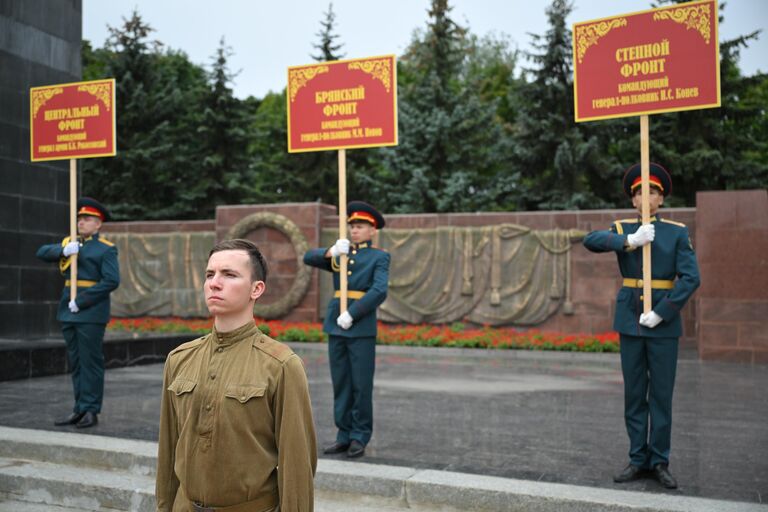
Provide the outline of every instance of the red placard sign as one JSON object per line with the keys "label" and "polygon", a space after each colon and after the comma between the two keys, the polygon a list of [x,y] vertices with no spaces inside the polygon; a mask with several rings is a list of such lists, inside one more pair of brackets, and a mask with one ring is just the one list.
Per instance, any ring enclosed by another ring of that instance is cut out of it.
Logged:
{"label": "red placard sign", "polygon": [[116,124],[115,103],[115,79],[102,80],[35,87],[30,89],[30,123],[31,161],[39,161],[112,156],[116,155],[115,128]]}
{"label": "red placard sign", "polygon": [[397,145],[397,131],[396,61],[394,55],[327,62],[288,68],[288,85],[286,94],[288,122],[288,152],[300,152]]}
{"label": "red placard sign", "polygon": [[719,76],[718,5],[716,0],[704,0],[573,24],[574,97],[576,122],[675,111],[719,107],[721,103]]}

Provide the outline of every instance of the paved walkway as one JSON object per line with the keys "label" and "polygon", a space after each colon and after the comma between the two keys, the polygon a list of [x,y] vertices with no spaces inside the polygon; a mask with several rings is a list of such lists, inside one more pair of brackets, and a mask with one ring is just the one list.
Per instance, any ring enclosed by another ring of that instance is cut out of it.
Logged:
{"label": "paved walkway", "polygon": [[[375,385],[375,431],[363,462],[595,487],[762,503],[768,503],[768,367],[681,360],[675,394],[671,468],[681,485],[677,491],[664,491],[655,481],[645,480],[623,485],[614,484],[610,477],[626,463],[627,441],[622,419],[622,383],[616,354],[585,354],[392,347],[379,347]],[[162,364],[107,370],[105,407],[98,426],[83,433],[154,441],[157,437]],[[56,430],[51,421],[70,409],[71,393],[68,375],[0,382],[0,425]],[[320,444],[333,440],[330,379],[324,345],[292,344],[306,363]]]}

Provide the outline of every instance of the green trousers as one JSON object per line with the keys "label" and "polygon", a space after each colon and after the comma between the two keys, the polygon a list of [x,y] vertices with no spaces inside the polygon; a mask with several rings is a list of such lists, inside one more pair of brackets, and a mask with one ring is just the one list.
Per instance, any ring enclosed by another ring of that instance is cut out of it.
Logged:
{"label": "green trousers", "polygon": [[77,413],[89,411],[100,414],[103,400],[104,378],[104,359],[102,346],[106,324],[96,323],[76,323],[64,322],[61,327],[65,339],[69,364],[72,374],[72,379],[75,401],[73,411]]}
{"label": "green trousers", "polygon": [[630,442],[629,456],[632,464],[648,470],[659,463],[668,463],[671,446],[672,401],[678,354],[678,338],[661,338],[639,337],[620,334],[621,365],[624,380],[625,410],[625,423]]}
{"label": "green trousers", "polygon": [[349,338],[331,335],[329,339],[328,350],[334,397],[334,418],[337,429],[337,442],[346,444],[354,439],[366,446],[371,437],[373,424],[373,409],[372,400],[375,365],[375,337]]}

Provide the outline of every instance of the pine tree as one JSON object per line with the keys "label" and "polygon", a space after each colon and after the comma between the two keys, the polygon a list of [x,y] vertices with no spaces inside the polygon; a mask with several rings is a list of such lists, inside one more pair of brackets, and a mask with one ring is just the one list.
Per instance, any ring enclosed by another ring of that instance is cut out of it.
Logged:
{"label": "pine tree", "polygon": [[[337,153],[333,151],[322,151],[288,154],[286,146],[287,137],[285,89],[281,94],[269,94],[264,100],[256,113],[253,126],[256,135],[251,145],[251,151],[254,156],[253,165],[258,178],[250,189],[248,196],[250,200],[261,202],[284,202],[313,200],[333,204],[338,203],[338,178]],[[321,52],[311,57],[317,61],[335,61],[345,56],[338,52],[344,45],[335,43],[339,37],[335,32],[335,15],[331,2],[321,24],[321,30],[317,34],[320,41],[312,46]],[[349,170],[354,169],[355,165],[349,165]],[[354,157],[348,160],[357,161]]]}
{"label": "pine tree", "polygon": [[324,14],[325,18],[321,23],[321,30],[316,34],[320,39],[319,43],[312,46],[321,53],[310,56],[318,62],[339,60],[343,58],[344,54],[338,52],[344,44],[336,44],[336,40],[340,37],[334,33],[335,28],[335,14],[333,11],[333,3],[331,2],[328,7],[328,11]]}
{"label": "pine tree", "polygon": [[195,113],[205,82],[204,71],[190,62],[182,52],[164,51],[160,43],[148,39],[152,29],[135,10],[119,29],[110,27],[111,35],[102,54],[104,61],[100,68],[106,77],[114,77],[116,81],[117,129],[117,156],[110,158],[84,160],[82,186],[83,194],[97,197],[108,205],[117,220],[161,219],[180,218],[193,214],[178,207],[178,189],[199,175],[199,167],[195,161],[194,142],[190,134],[195,132]]}
{"label": "pine tree", "polygon": [[600,150],[599,142],[592,127],[575,125],[573,109],[572,58],[571,32],[565,21],[573,7],[569,0],[553,0],[546,12],[550,26],[544,36],[532,34],[534,51],[526,54],[536,67],[526,71],[533,79],[523,88],[515,140],[515,162],[524,177],[523,186],[525,193],[524,208],[529,209],[551,209],[597,207],[606,205],[602,199],[591,192],[589,175],[596,175],[610,165],[610,161]]}
{"label": "pine tree", "polygon": [[496,105],[482,102],[475,76],[467,76],[465,66],[470,47],[467,31],[452,20],[448,0],[432,0],[427,31],[417,34],[400,62],[399,73],[399,147],[385,151],[387,159],[369,184],[372,191],[388,211],[425,212],[468,211],[488,209],[491,191],[499,182],[494,180],[506,167],[507,151],[505,134],[496,112]]}
{"label": "pine tree", "polygon": [[187,201],[208,218],[214,215],[216,205],[237,204],[246,196],[252,177],[248,148],[251,137],[250,126],[252,112],[248,110],[248,105],[234,97],[230,86],[235,76],[228,68],[228,59],[233,54],[222,36],[219,47],[213,57],[212,68],[208,75],[208,88],[202,99],[202,116],[194,137],[198,142],[197,154],[201,163],[201,173],[182,193]]}

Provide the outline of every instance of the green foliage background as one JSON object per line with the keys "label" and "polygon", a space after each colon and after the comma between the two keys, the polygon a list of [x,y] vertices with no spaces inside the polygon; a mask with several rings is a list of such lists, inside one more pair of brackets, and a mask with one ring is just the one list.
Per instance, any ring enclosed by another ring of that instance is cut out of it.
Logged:
{"label": "green foliage background", "polygon": [[[565,23],[574,6],[569,0],[553,0],[546,10],[550,27],[544,34],[532,35],[532,52],[521,52],[504,36],[479,36],[454,21],[448,0],[430,0],[426,23],[415,31],[411,43],[398,60],[398,115],[400,144],[396,147],[347,151],[348,197],[364,199],[391,213],[583,209],[628,206],[618,183],[624,169],[639,159],[639,122],[634,118],[574,124],[570,26]],[[210,219],[217,205],[317,201],[333,204],[337,201],[336,152],[287,154],[285,91],[238,100],[230,88],[235,76],[227,62],[233,51],[222,38],[207,67],[192,63],[183,51],[168,48],[151,38],[152,30],[135,10],[120,27],[111,28],[111,36],[102,49],[83,43],[83,80],[113,77],[117,80],[118,155],[113,158],[83,160],[83,192],[109,204],[117,220]],[[756,32],[721,44],[721,108],[655,115],[651,119],[651,157],[671,170],[675,184],[670,206],[694,206],[696,191],[764,188],[768,182],[768,75],[742,76],[738,66],[739,51],[760,35]],[[320,22],[315,61],[340,59],[343,37],[335,32],[335,15],[331,5]]]}

